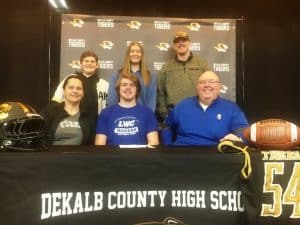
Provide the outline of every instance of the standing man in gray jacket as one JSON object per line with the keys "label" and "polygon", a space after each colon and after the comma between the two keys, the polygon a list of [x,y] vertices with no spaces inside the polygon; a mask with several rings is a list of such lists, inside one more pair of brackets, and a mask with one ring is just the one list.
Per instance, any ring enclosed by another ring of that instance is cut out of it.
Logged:
{"label": "standing man in gray jacket", "polygon": [[160,121],[164,121],[166,117],[171,110],[178,102],[187,97],[191,96],[196,95],[195,85],[199,74],[200,74],[210,69],[209,68],[207,62],[203,59],[197,56],[194,56],[190,50],[190,40],[187,32],[179,31],[174,35],[173,40],[173,47],[176,53],[175,57],[169,61],[165,63],[158,74],[157,108],[156,108]]}

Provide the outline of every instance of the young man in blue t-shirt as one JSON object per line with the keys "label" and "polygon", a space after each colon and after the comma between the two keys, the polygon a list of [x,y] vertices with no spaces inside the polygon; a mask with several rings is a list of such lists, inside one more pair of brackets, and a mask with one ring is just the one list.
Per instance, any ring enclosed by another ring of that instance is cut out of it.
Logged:
{"label": "young man in blue t-shirt", "polygon": [[131,75],[121,74],[116,86],[116,92],[118,93],[119,103],[104,109],[100,114],[98,118],[96,132],[95,145],[129,145],[133,144],[138,145],[159,145],[158,134],[158,125],[153,110],[136,102],[141,92],[141,86],[137,77]]}

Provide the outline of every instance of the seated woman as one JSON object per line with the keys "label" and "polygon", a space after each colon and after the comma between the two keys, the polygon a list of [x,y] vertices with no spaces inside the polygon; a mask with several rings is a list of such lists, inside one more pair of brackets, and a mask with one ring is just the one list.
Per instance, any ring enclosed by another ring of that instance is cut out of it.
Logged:
{"label": "seated woman", "polygon": [[158,125],[153,111],[146,106],[136,103],[141,91],[141,86],[139,80],[136,76],[127,74],[121,74],[116,86],[116,91],[118,95],[119,103],[104,109],[100,114],[98,118],[96,132],[95,145],[147,145],[159,145],[158,134]]}
{"label": "seated woman", "polygon": [[84,95],[83,84],[77,74],[72,74],[66,78],[63,84],[63,91],[64,101],[61,103],[53,103],[47,106],[41,113],[46,122],[47,128],[49,133],[50,143],[54,145],[73,145],[88,144],[90,138],[92,134],[90,129],[88,125],[88,115],[86,112],[80,111],[80,103]]}
{"label": "seated woman", "polygon": [[[84,97],[81,101],[80,106],[81,110],[83,110],[90,115],[88,115],[88,127],[94,131],[90,134],[89,144],[94,144],[95,133],[97,118],[101,110],[106,107],[107,103],[107,95],[109,83],[100,76],[99,71],[98,55],[94,52],[89,50],[83,52],[80,56],[80,71],[75,71],[74,74],[77,74],[79,78],[82,81],[84,89]],[[60,103],[64,101],[63,91],[63,84],[66,78],[64,78],[58,85],[52,98],[52,101]]]}

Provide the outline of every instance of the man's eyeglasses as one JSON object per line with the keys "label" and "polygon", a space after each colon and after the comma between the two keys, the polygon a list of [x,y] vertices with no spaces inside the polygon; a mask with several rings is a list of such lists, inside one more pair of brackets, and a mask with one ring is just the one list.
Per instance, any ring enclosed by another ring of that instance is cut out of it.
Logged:
{"label": "man's eyeglasses", "polygon": [[220,83],[220,81],[212,79],[207,79],[209,80],[200,80],[199,79],[198,84],[204,85],[205,84],[213,84]]}

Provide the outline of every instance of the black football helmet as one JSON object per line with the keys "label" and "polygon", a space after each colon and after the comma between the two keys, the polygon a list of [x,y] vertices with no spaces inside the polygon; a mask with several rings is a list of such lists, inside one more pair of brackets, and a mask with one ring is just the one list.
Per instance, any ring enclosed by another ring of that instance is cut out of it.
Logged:
{"label": "black football helmet", "polygon": [[48,144],[46,136],[46,125],[44,119],[31,107],[22,103],[18,102],[7,102],[0,104],[0,150],[41,150],[46,149]]}

